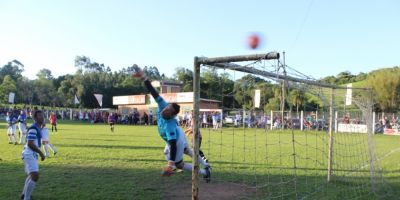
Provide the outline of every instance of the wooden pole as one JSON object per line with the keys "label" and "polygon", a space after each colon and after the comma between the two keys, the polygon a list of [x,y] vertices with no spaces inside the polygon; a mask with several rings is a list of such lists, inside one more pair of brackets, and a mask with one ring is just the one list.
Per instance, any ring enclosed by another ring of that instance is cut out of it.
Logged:
{"label": "wooden pole", "polygon": [[274,120],[273,116],[273,112],[271,109],[270,116],[271,114],[270,123],[270,128],[272,131],[273,127],[273,118]]}
{"label": "wooden pole", "polygon": [[243,55],[235,56],[218,57],[210,58],[202,57],[198,58],[198,62],[201,64],[212,65],[216,63],[238,62],[245,61],[265,60],[279,59],[280,55],[279,53],[275,52],[268,52],[270,53],[262,54]]}
{"label": "wooden pole", "polygon": [[[284,78],[282,81],[282,92],[281,109],[281,129],[283,130],[285,125],[284,118],[285,102],[285,87],[286,83],[285,85],[286,80]],[[283,52],[283,66],[282,64],[283,72],[284,76],[286,76],[285,61],[285,52]]]}
{"label": "wooden pole", "polygon": [[375,124],[375,120],[376,120],[375,116],[375,112],[372,112],[372,132],[373,130],[372,134],[375,134],[375,127],[376,129]]}
{"label": "wooden pole", "polygon": [[333,129],[333,119],[334,105],[334,101],[333,103],[334,97],[335,89],[332,88],[331,91],[330,105],[329,122],[329,140],[328,159],[328,170],[327,181],[329,182],[331,181],[333,160],[333,144],[334,140]]}
{"label": "wooden pole", "polygon": [[301,113],[300,117],[301,115],[300,119],[301,131],[305,130],[304,129],[304,114],[302,109]]}
{"label": "wooden pole", "polygon": [[192,200],[198,200],[199,198],[199,187],[198,183],[199,181],[198,179],[199,163],[197,158],[199,157],[199,122],[200,94],[200,64],[198,61],[198,57],[194,57],[194,65],[193,86],[193,93],[194,97],[193,114],[194,129],[193,131],[194,135],[193,148],[193,158],[192,162],[193,166],[192,175]]}
{"label": "wooden pole", "polygon": [[335,126],[335,131],[333,132],[337,133],[338,132],[337,128],[338,130],[338,113],[339,112],[335,111],[335,124],[334,128]]}

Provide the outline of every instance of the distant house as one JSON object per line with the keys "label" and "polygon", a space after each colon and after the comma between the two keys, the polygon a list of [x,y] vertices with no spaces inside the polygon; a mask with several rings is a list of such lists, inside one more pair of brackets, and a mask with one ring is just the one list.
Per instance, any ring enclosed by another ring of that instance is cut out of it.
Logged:
{"label": "distant house", "polygon": [[[180,113],[177,115],[182,117],[185,113],[193,110],[194,100],[193,92],[181,92],[182,84],[177,82],[169,81],[152,81],[153,88],[154,87],[160,91],[160,95],[169,103],[177,103],[181,106]],[[157,104],[150,94],[145,94],[141,95],[115,96],[113,98],[113,105],[118,106],[118,112],[123,115],[127,115],[136,111],[141,115],[145,112],[149,113],[150,109],[155,115],[157,108]],[[217,100],[204,99],[200,99],[200,111],[203,112],[222,112],[218,105],[221,102]]]}

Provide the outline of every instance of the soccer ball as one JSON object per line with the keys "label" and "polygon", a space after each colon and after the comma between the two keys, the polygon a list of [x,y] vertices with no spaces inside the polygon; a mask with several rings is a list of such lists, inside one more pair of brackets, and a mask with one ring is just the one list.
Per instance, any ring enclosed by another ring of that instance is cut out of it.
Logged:
{"label": "soccer ball", "polygon": [[259,45],[260,41],[260,37],[257,34],[253,34],[249,36],[248,39],[248,44],[251,49],[256,49]]}

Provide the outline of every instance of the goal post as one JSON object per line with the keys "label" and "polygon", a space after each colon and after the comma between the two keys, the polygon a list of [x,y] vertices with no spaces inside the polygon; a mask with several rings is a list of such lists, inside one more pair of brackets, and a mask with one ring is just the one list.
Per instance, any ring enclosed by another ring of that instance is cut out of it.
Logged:
{"label": "goal post", "polygon": [[[275,52],[264,54],[257,54],[240,56],[220,57],[213,58],[199,57],[194,57],[193,82],[193,96],[194,94],[193,117],[194,115],[193,121],[195,125],[194,128],[193,158],[199,157],[199,142],[200,138],[199,133],[199,117],[200,103],[200,69],[201,65],[213,65],[224,68],[230,66],[230,62],[252,61],[264,59],[266,60],[279,59],[279,53]],[[198,181],[199,164],[198,159],[193,159],[192,183],[192,200],[199,200],[199,188]],[[239,68],[235,70],[241,71]],[[245,68],[241,70],[246,71]]]}

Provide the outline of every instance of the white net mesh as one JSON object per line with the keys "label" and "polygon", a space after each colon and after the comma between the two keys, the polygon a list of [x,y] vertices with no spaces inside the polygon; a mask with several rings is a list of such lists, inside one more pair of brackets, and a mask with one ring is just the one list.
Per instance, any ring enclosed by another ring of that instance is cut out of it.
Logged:
{"label": "white net mesh", "polygon": [[[370,91],[363,89],[352,89],[352,104],[346,106],[346,99],[347,89],[333,89],[292,81],[285,81],[282,88],[282,81],[278,77],[278,63],[264,60],[239,64],[246,67],[277,74],[277,77],[269,77],[237,71],[217,68],[212,65],[202,66],[200,98],[213,101],[200,102],[200,115],[201,121],[206,116],[208,126],[204,126],[201,130],[203,137],[201,149],[206,155],[213,167],[213,182],[240,184],[244,190],[251,191],[250,199],[360,199],[391,198],[390,188],[385,186],[375,153],[372,125],[372,109],[373,105]],[[254,95],[256,89],[260,90],[259,108],[255,107]],[[296,71],[286,71],[287,75],[292,76],[296,74],[305,80],[310,78]],[[214,110],[217,103],[218,109],[222,109],[222,116],[218,117]],[[329,149],[330,138],[329,129],[332,129],[332,150]],[[210,87],[212,81],[216,81],[219,87]],[[329,113],[332,97],[333,113]],[[327,172],[329,163],[332,171]],[[329,172],[331,174],[329,182],[327,179]],[[332,115],[332,128],[329,124]],[[215,128],[213,123],[220,124]]]}

